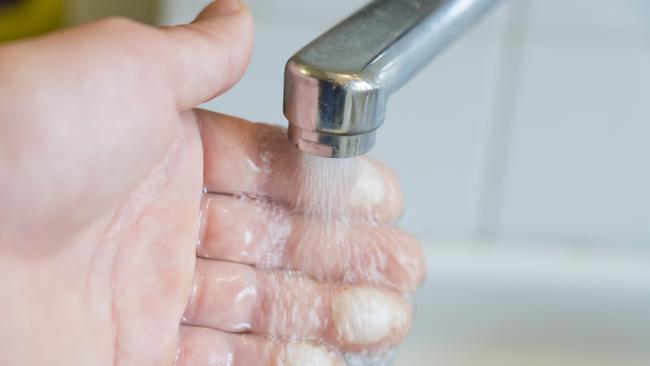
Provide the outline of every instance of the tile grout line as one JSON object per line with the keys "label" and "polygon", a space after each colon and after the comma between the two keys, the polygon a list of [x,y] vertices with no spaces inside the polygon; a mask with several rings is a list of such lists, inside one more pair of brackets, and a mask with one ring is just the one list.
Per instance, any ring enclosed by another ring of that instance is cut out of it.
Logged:
{"label": "tile grout line", "polygon": [[498,235],[507,167],[508,152],[514,123],[514,117],[515,103],[517,99],[517,86],[520,79],[521,66],[523,55],[523,47],[526,39],[527,27],[526,22],[529,6],[529,1],[516,1],[507,18],[507,23],[503,32],[502,43],[499,56],[500,63],[496,70],[497,74],[495,84],[496,92],[492,102],[491,115],[488,119],[480,168],[477,190],[478,194],[475,223],[475,237],[493,239]]}

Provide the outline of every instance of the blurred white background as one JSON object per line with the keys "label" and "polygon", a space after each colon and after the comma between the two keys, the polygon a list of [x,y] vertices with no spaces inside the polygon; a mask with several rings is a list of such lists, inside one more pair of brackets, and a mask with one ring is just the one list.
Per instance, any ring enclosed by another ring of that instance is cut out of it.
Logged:
{"label": "blurred white background", "polygon": [[[408,207],[402,224],[424,241],[430,269],[428,281],[416,300],[418,312],[414,332],[400,351],[396,365],[476,365],[650,365],[650,3],[646,0],[504,0],[501,5],[393,97],[373,155],[391,165],[401,176]],[[254,120],[286,124],[281,111],[284,64],[291,54],[366,1],[247,0],[256,18],[256,46],[250,69],[243,81],[225,96],[207,104],[208,108]],[[207,1],[166,0],[161,10],[162,23],[179,23],[189,21]]]}

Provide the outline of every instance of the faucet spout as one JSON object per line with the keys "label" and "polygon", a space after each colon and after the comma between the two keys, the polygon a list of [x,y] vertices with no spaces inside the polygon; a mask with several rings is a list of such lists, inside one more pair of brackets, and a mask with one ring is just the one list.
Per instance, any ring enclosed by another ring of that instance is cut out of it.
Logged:
{"label": "faucet spout", "polygon": [[367,153],[374,146],[376,130],[383,124],[388,97],[407,82],[458,36],[478,20],[497,0],[375,0],[316,39],[291,57],[285,68],[284,113],[289,122],[289,139],[296,147],[305,152],[326,157],[340,158],[353,157]]}

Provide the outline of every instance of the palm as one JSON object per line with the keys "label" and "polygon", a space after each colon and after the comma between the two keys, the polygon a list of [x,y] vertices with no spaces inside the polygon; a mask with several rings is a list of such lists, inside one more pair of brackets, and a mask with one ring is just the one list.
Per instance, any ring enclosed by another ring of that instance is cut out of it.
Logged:
{"label": "palm", "polygon": [[104,285],[94,301],[100,308],[110,308],[110,322],[106,322],[103,330],[113,342],[113,359],[117,365],[168,365],[172,363],[176,353],[179,323],[190,294],[195,260],[195,247],[198,234],[200,197],[202,180],[201,143],[195,123],[186,123],[181,134],[169,153],[138,186],[115,212],[106,230],[100,230],[95,242],[89,241],[88,245],[99,245],[97,255],[92,260],[102,263],[99,279]]}

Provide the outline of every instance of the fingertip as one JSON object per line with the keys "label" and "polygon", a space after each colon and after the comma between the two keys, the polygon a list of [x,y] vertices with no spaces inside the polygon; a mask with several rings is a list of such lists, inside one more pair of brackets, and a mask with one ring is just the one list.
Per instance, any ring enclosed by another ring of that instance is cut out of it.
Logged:
{"label": "fingertip", "polygon": [[352,194],[352,204],[360,209],[368,209],[375,217],[381,221],[393,221],[398,219],[402,215],[403,209],[403,196],[398,177],[395,172],[384,164],[367,157],[361,159],[358,176]]}
{"label": "fingertip", "polygon": [[251,12],[248,7],[239,0],[217,0],[208,5],[197,17],[192,23],[194,26],[205,26],[213,30],[225,25],[228,21],[235,25],[216,30],[229,37],[237,51],[229,61],[227,69],[231,70],[230,77],[226,82],[219,94],[229,89],[241,79],[246,70],[251,58],[254,38],[254,24]]}
{"label": "fingertip", "polygon": [[345,364],[340,355],[334,353],[321,346],[308,343],[301,342],[299,343],[289,343],[285,345],[283,354],[281,356],[282,360],[278,363],[279,365],[296,366],[303,366],[307,365],[320,366],[341,366]]}
{"label": "fingertip", "polygon": [[399,291],[405,294],[409,294],[415,292],[422,284],[425,280],[426,276],[426,264],[422,247],[420,241],[414,236],[400,230],[400,232],[403,237],[400,239],[401,245],[398,246],[399,254],[395,254],[396,263],[397,267],[395,271],[402,274],[402,281],[398,287]]}
{"label": "fingertip", "polygon": [[346,288],[336,294],[332,304],[332,318],[337,340],[341,349],[354,352],[362,350],[370,350],[379,351],[398,344],[406,335],[410,327],[412,315],[410,306],[399,294],[368,286]]}
{"label": "fingertip", "polygon": [[253,37],[253,22],[251,14],[247,7],[235,0],[219,0],[208,5],[196,18],[191,24],[170,27],[165,29],[171,41],[170,48],[172,55],[172,68],[177,86],[179,107],[187,109],[195,106],[227,91],[241,79],[248,65],[252,53]]}
{"label": "fingertip", "polygon": [[214,15],[219,16],[230,15],[236,13],[240,11],[244,8],[244,4],[239,0],[216,0],[207,5],[201,13],[197,16],[197,20],[203,17],[206,17]]}

